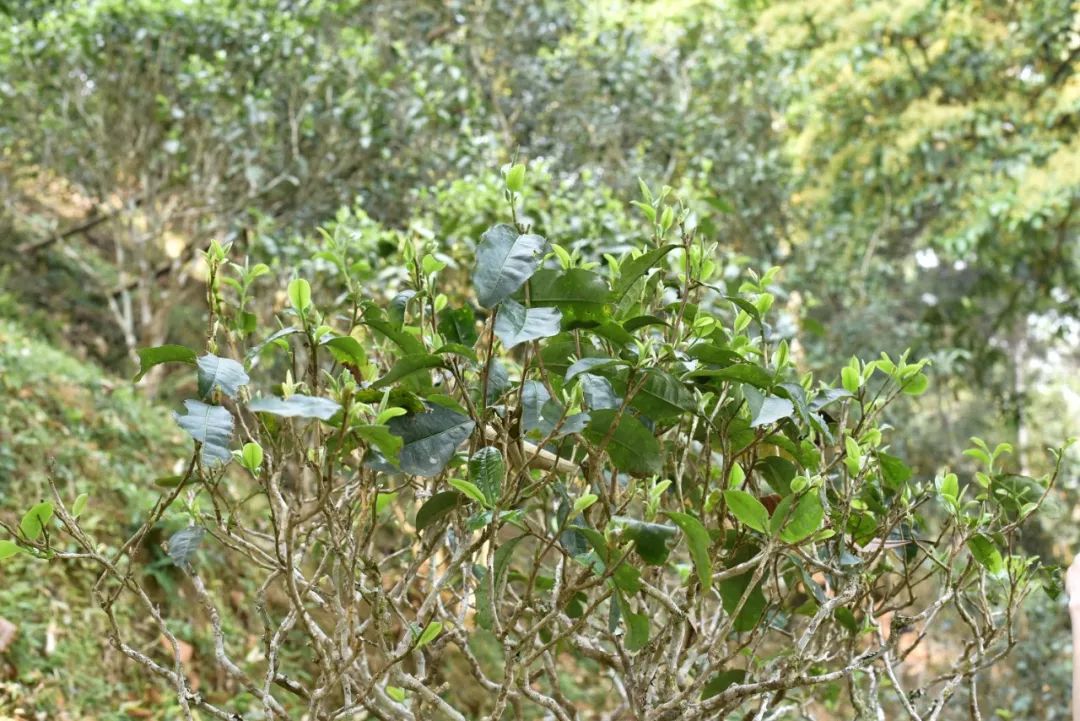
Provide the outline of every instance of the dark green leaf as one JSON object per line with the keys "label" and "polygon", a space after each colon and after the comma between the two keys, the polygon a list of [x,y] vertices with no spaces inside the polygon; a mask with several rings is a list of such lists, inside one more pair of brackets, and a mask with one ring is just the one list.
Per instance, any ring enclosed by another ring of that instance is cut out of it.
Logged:
{"label": "dark green leaf", "polygon": [[797,472],[796,466],[786,459],[779,456],[767,456],[758,460],[754,467],[768,483],[774,492],[787,497],[791,492],[791,483]]}
{"label": "dark green leaf", "polygon": [[[655,368],[648,368],[643,370],[644,378],[643,384],[640,378],[634,381],[635,388],[641,383],[640,389],[631,400],[630,405],[649,418],[659,423],[669,421],[695,409],[693,397],[681,382],[665,371]],[[616,384],[616,390],[621,393],[626,393],[625,383]]]}
{"label": "dark green leaf", "polygon": [[878,452],[877,456],[884,483],[890,490],[899,491],[903,486],[913,475],[913,471],[899,458],[883,452]]}
{"label": "dark green leaf", "polygon": [[208,399],[215,388],[219,388],[228,398],[236,398],[239,388],[248,384],[251,380],[242,365],[234,360],[208,354],[197,358],[198,372],[198,392],[203,399]]}
{"label": "dark green leaf", "polygon": [[417,531],[419,532],[446,516],[460,504],[464,497],[456,491],[444,491],[433,495],[423,504],[417,513],[414,524]]}
{"label": "dark green leaf", "polygon": [[670,551],[666,542],[674,536],[676,528],[662,524],[650,523],[631,518],[620,516],[614,516],[611,521],[620,529],[620,538],[626,540],[633,540],[636,553],[648,564],[661,565],[666,561]]}
{"label": "dark green leaf", "polygon": [[660,444],[652,434],[638,419],[627,413],[623,413],[620,418],[617,410],[599,410],[591,412],[589,424],[582,434],[592,443],[598,445],[609,438],[605,449],[617,469],[633,475],[646,476],[660,473],[663,467]]}
{"label": "dark green leaf", "polygon": [[544,269],[537,272],[531,280],[529,298],[533,307],[557,307],[563,312],[564,322],[574,322],[590,320],[599,322],[607,319],[612,314],[612,308],[609,302],[609,288],[603,277],[591,271],[576,268],[567,270]]}
{"label": "dark green leaf", "polygon": [[210,405],[194,400],[184,400],[186,411],[185,415],[174,414],[179,425],[196,441],[202,444],[201,454],[204,460],[208,460],[227,463],[232,457],[229,445],[233,428],[233,418],[227,409],[220,406]]}
{"label": "dark green leaf", "polygon": [[147,348],[136,350],[140,360],[140,370],[134,378],[134,382],[138,382],[153,367],[160,364],[170,362],[182,362],[195,366],[196,360],[196,352],[186,347],[179,345],[163,345],[158,347]]}
{"label": "dark green leaf", "polygon": [[476,317],[472,308],[464,307],[455,309],[445,308],[439,315],[438,330],[446,342],[459,344],[469,347],[474,346],[479,337],[476,328]]}
{"label": "dark green leaf", "polygon": [[560,332],[561,312],[556,308],[527,308],[508,298],[499,307],[495,323],[495,333],[506,348],[510,349],[522,343],[556,335]]}
{"label": "dark green leaf", "polygon": [[744,387],[744,392],[750,411],[750,427],[754,428],[773,423],[777,421],[791,416],[795,409],[793,403],[787,399],[761,393],[754,387]]}
{"label": "dark green leaf", "polygon": [[322,342],[331,352],[335,359],[341,363],[348,363],[360,367],[367,363],[367,356],[363,347],[357,339],[351,336],[337,336],[328,338]]}
{"label": "dark green leaf", "polygon": [[412,475],[433,476],[441,472],[454,454],[458,446],[470,436],[475,426],[474,422],[468,417],[438,405],[427,403],[428,412],[408,415],[394,418],[389,421],[391,431],[402,438],[404,443],[400,455],[400,466],[404,472]]}
{"label": "dark green leaf", "polygon": [[648,644],[650,632],[650,624],[648,616],[631,612],[627,606],[623,604],[622,613],[627,629],[625,640],[625,647],[628,652],[635,652],[642,649]]}
{"label": "dark green leaf", "polygon": [[194,526],[182,529],[171,536],[168,542],[168,553],[174,565],[181,567],[187,567],[190,563],[200,545],[205,533],[205,528]]}
{"label": "dark green leaf", "polygon": [[547,243],[542,237],[530,234],[522,235],[513,227],[505,224],[500,224],[491,228],[483,234],[476,250],[476,265],[473,272],[473,282],[479,304],[488,309],[500,303],[518,290],[538,269],[543,256],[547,251]]}
{"label": "dark green leaf", "polygon": [[611,292],[612,302],[618,302],[639,278],[658,266],[659,261],[667,254],[679,247],[673,244],[668,244],[647,252],[633,259],[625,261],[621,264],[619,278],[614,282]]}
{"label": "dark green leaf", "polygon": [[748,384],[761,389],[768,389],[774,381],[773,375],[760,367],[749,363],[740,363],[725,368],[694,371],[691,375],[698,378],[705,377],[734,382]]}
{"label": "dark green leaf", "polygon": [[734,684],[741,683],[745,678],[745,670],[739,670],[735,669],[721,672],[713,676],[706,684],[703,688],[701,695],[701,700],[703,701],[718,695]]}
{"label": "dark green leaf", "polygon": [[[733,622],[732,629],[737,632],[745,632],[754,629],[760,620],[767,604],[767,600],[762,590],[761,581],[750,591],[745,603]],[[723,606],[726,613],[733,614],[740,600],[749,587],[753,577],[753,568],[745,573],[735,577],[724,579],[718,583],[718,590],[721,596]],[[743,546],[729,562],[731,568],[751,559],[756,552],[754,548]]]}
{"label": "dark green leaf", "polygon": [[399,456],[403,443],[400,437],[392,433],[388,425],[358,425],[351,428],[369,447],[375,447],[389,463],[395,466],[399,464]]}
{"label": "dark green leaf", "polygon": [[622,404],[622,399],[616,396],[611,384],[606,378],[588,373],[584,373],[578,376],[582,389],[585,404],[592,410],[613,409],[619,408]]}
{"label": "dark green leaf", "polygon": [[442,368],[445,364],[444,360],[437,355],[425,354],[411,354],[401,357],[385,375],[371,384],[371,388],[376,389],[385,387],[415,373],[434,368]]}
{"label": "dark green leaf", "polygon": [[497,448],[488,446],[480,449],[469,459],[468,465],[470,480],[481,490],[489,505],[493,505],[500,497],[506,473],[506,467],[501,453]]}
{"label": "dark green leaf", "polygon": [[375,331],[389,339],[399,347],[407,354],[422,354],[427,352],[423,343],[414,336],[394,326],[376,306],[368,306],[365,310],[363,315],[364,323]]}

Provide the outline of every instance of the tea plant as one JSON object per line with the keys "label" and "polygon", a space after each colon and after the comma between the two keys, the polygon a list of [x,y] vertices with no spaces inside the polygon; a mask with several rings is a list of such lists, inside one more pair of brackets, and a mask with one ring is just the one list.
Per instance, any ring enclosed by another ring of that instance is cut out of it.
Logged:
{"label": "tea plant", "polygon": [[[889,447],[904,432],[878,422],[886,405],[928,388],[926,362],[887,356],[847,364],[833,385],[798,372],[790,346],[770,323],[777,271],[734,278],[716,266],[716,249],[667,189],[635,202],[648,223],[642,248],[624,257],[589,261],[516,223],[525,168],[512,165],[504,173],[510,223],[492,226],[477,240],[471,273],[452,267],[429,246],[403,241],[402,262],[408,281],[387,304],[349,272],[356,261],[347,239],[330,235],[317,260],[337,268],[345,290],[335,298],[294,277],[272,328],[248,308],[268,268],[229,261],[229,247],[213,242],[207,251],[209,317],[205,349],[163,346],[141,350],[142,374],[161,362],[191,364],[199,392],[175,418],[195,443],[179,474],[160,478],[161,496],[134,533],[110,550],[78,523],[89,496],[70,498],[54,484],[54,498],[33,505],[0,545],[0,557],[23,555],[87,565],[99,571],[92,597],[110,620],[109,642],[173,688],[187,717],[352,719],[750,719],[811,718],[823,708],[846,708],[856,718],[936,719],[961,687],[977,715],[979,675],[1011,649],[1018,606],[1049,574],[1015,545],[1023,523],[1036,512],[1057,476],[1033,479],[1007,473],[1005,444],[992,449],[978,438],[969,452],[983,467],[969,480],[947,471],[920,479]],[[138,549],[153,529],[179,515],[186,524],[167,543],[172,561],[186,573],[186,602],[164,608],[152,597],[139,567]],[[194,689],[175,634],[180,622],[204,627],[229,694]],[[909,676],[904,662],[946,623],[964,628],[964,644],[939,648],[929,672]],[[141,609],[173,653],[164,656],[116,618],[119,605]],[[258,584],[256,598],[237,601],[230,593],[236,572]]]}

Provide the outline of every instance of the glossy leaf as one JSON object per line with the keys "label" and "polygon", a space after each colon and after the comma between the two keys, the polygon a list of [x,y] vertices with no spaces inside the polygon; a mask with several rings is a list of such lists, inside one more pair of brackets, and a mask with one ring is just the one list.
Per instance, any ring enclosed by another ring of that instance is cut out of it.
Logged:
{"label": "glossy leaf", "polygon": [[187,400],[183,402],[187,411],[184,415],[173,414],[179,425],[196,441],[202,444],[201,454],[204,461],[221,462],[227,463],[232,457],[229,447],[234,421],[230,412],[221,406],[211,405],[195,400]]}
{"label": "glossy leaf", "polygon": [[767,510],[758,499],[751,494],[740,490],[726,490],[723,494],[729,510],[741,522],[754,530],[764,533],[768,533],[769,521],[769,515]]}
{"label": "glossy leaf", "polygon": [[638,476],[646,476],[660,473],[663,467],[660,444],[650,431],[637,419],[628,413],[623,413],[620,418],[617,410],[597,410],[590,413],[590,422],[582,434],[592,443],[598,445],[606,441],[606,450],[612,462],[617,469]]}
{"label": "glossy leaf", "polygon": [[214,389],[218,387],[228,398],[236,398],[239,388],[248,384],[250,379],[244,368],[239,362],[230,359],[209,354],[201,356],[197,359],[198,375],[198,393],[204,400],[209,399]]}
{"label": "glossy leaf", "polygon": [[561,312],[556,308],[527,308],[508,298],[500,305],[495,323],[495,333],[506,348],[510,349],[522,343],[556,335],[560,332]]}
{"label": "glossy leaf", "polygon": [[463,501],[463,496],[455,491],[444,491],[433,495],[421,506],[416,515],[414,523],[415,528],[419,532],[443,518],[456,508]]}
{"label": "glossy leaf", "polygon": [[504,224],[499,224],[491,228],[482,235],[476,251],[476,263],[472,277],[479,304],[486,308],[494,307],[516,292],[538,269],[543,255],[547,252],[547,243],[542,237],[530,234],[520,235],[514,227]]}
{"label": "glossy leaf", "polygon": [[474,422],[466,416],[432,403],[427,403],[428,412],[416,413],[391,419],[388,424],[392,433],[402,438],[403,444],[400,454],[400,468],[410,475],[433,476],[442,471],[454,454],[458,446],[470,436],[475,426]]}
{"label": "glossy leaf", "polygon": [[502,454],[497,448],[489,446],[480,449],[470,458],[468,464],[470,479],[481,491],[488,504],[492,505],[499,499],[506,474],[506,466]]}

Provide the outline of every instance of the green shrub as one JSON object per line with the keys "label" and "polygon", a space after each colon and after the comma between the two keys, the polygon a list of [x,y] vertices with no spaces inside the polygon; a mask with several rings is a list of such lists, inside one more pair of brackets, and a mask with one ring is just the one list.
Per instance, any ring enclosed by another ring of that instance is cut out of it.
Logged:
{"label": "green shrub", "polygon": [[[471,271],[450,267],[424,242],[406,241],[395,275],[403,281],[389,304],[377,300],[386,290],[354,276],[354,244],[331,233],[316,260],[337,269],[342,291],[331,293],[299,276],[289,281],[272,325],[249,310],[267,267],[229,262],[228,247],[215,242],[207,250],[209,321],[205,350],[166,345],[141,350],[142,374],[159,363],[189,363],[199,392],[175,416],[195,447],[128,542],[102,545],[65,493],[31,507],[0,544],[0,553],[87,564],[102,574],[94,600],[111,620],[121,607],[144,614],[152,631],[110,622],[108,640],[134,661],[172,686],[183,709],[289,718],[305,709],[311,718],[599,718],[614,715],[649,719],[778,718],[812,702],[867,718],[901,709],[931,715],[1011,649],[1017,608],[1048,575],[1014,544],[1021,525],[1038,510],[1056,476],[1034,479],[1001,472],[1008,446],[972,441],[981,472],[962,480],[945,469],[935,479],[917,478],[889,446],[904,431],[880,424],[881,411],[902,395],[920,395],[929,385],[926,363],[906,358],[852,359],[829,385],[799,371],[770,321],[778,272],[721,274],[713,245],[697,236],[692,217],[666,190],[655,195],[642,185],[645,246],[600,266],[517,224],[493,224],[477,241]],[[185,518],[166,548],[186,579],[167,609],[151,598],[130,548],[166,518]],[[180,628],[199,637],[222,671],[220,685],[194,691],[180,657],[145,651],[146,632],[174,639]],[[905,661],[924,638],[951,623],[962,628],[963,642],[937,650],[931,674],[905,675]],[[505,196],[517,219],[521,170],[507,168]],[[240,574],[260,587],[252,599],[231,596]]]}

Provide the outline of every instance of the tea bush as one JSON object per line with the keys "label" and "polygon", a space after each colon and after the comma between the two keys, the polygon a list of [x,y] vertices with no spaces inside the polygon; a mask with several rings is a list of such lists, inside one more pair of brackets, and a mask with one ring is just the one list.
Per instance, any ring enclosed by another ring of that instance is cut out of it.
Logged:
{"label": "tea bush", "polygon": [[[928,364],[903,356],[851,361],[826,383],[800,371],[776,322],[777,271],[732,273],[716,264],[717,249],[670,190],[641,187],[642,247],[600,264],[532,232],[520,210],[526,168],[503,169],[507,222],[492,225],[475,241],[471,271],[442,260],[433,241],[405,240],[387,304],[349,233],[330,233],[314,260],[337,271],[333,291],[297,275],[282,289],[264,287],[268,267],[231,259],[228,245],[209,245],[206,347],[160,346],[140,350],[141,375],[161,363],[189,364],[199,392],[174,417],[195,444],[177,474],[157,479],[161,496],[128,537],[104,539],[79,521],[91,488],[75,497],[54,483],[52,498],[32,505],[0,542],[0,557],[61,561],[96,571],[91,596],[108,619],[108,642],[173,689],[182,712],[220,718],[496,718],[775,719],[839,709],[849,717],[935,719],[964,690],[977,710],[979,676],[1012,649],[1017,610],[1035,588],[1054,581],[1015,541],[1054,484],[1057,473],[1036,480],[1003,471],[1009,447],[972,440],[980,471],[963,480],[945,468],[934,479],[917,477],[889,447],[905,430],[880,423],[883,408],[929,387]],[[164,605],[147,588],[137,551],[153,531],[179,519],[166,550],[186,581]],[[220,677],[195,689],[181,650],[180,628],[211,646]],[[947,626],[952,640],[910,673],[922,643]],[[257,317],[253,297],[283,289],[275,318]],[[259,586],[253,598],[235,592],[240,575]],[[144,616],[146,628],[122,622],[132,612]]]}

